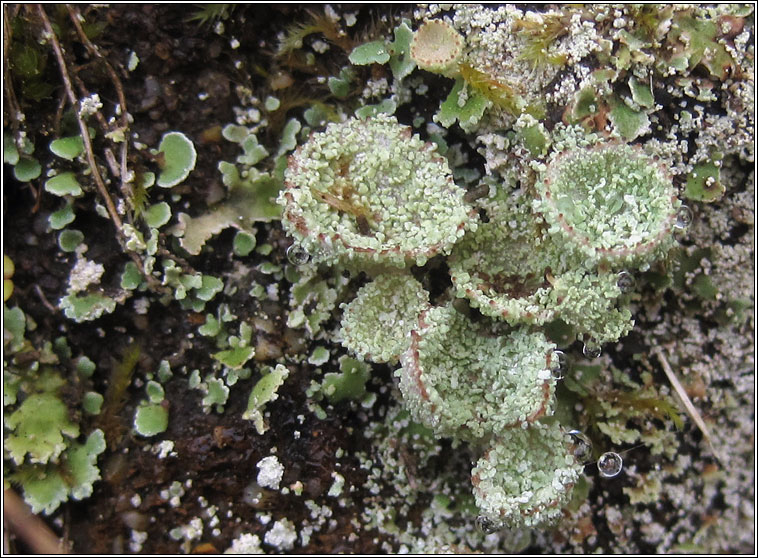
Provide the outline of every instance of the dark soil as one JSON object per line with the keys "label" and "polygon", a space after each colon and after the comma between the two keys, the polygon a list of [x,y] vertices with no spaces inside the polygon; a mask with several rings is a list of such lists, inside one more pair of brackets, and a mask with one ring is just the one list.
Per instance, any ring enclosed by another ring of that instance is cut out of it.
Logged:
{"label": "dark soil", "polygon": [[[123,401],[94,419],[82,419],[83,432],[99,426],[105,430],[109,448],[99,461],[102,476],[91,497],[80,503],[67,502],[49,519],[54,532],[64,536],[73,552],[100,554],[129,552],[130,527],[149,534],[141,553],[179,553],[179,543],[166,536],[168,530],[202,514],[204,500],[218,507],[220,536],[205,544],[195,540],[191,548],[198,552],[222,552],[241,531],[264,535],[266,527],[254,518],[266,508],[299,526],[309,513],[301,504],[304,497],[319,499],[331,485],[336,449],[367,446],[360,430],[345,426],[358,423],[349,405],[343,405],[325,420],[316,420],[311,413],[304,413],[308,370],[293,368],[269,420],[274,427],[261,436],[242,418],[250,388],[232,390],[223,414],[203,414],[200,391],[188,389],[185,376],[176,376],[165,384],[171,419],[162,439],[174,440],[176,457],[161,459],[143,449],[151,443],[134,435],[130,420],[144,391],[132,386]],[[246,85],[261,99],[272,93],[269,77],[278,71],[273,56],[279,31],[309,15],[296,5],[236,5],[222,35],[215,32],[213,21],[203,24],[188,20],[199,8],[182,5],[119,5],[100,10],[79,6],[88,23],[97,23],[102,28],[92,40],[120,77],[130,114],[135,118],[129,129],[143,144],[156,147],[165,131],[181,130],[198,146],[198,161],[191,180],[175,189],[191,213],[201,213],[223,188],[216,162],[236,156],[234,144],[220,141],[219,127],[234,121],[235,85]],[[60,199],[41,190],[41,179],[28,184],[16,182],[6,165],[4,181],[4,251],[15,263],[13,300],[37,323],[34,342],[65,335],[74,356],[85,354],[96,363],[98,371],[88,388],[105,394],[126,348],[138,346],[140,357],[133,377],[140,378],[167,358],[173,370],[209,369],[213,345],[195,333],[204,316],[183,311],[176,302],[153,304],[146,315],[136,314],[129,303],[92,323],[77,324],[66,319],[54,306],[65,290],[75,255],[63,253],[46,225],[50,213],[60,208]],[[76,37],[63,9],[47,6],[48,16],[63,29],[59,38],[67,51],[67,64],[88,91],[99,93],[107,114],[117,101],[117,90],[101,63],[92,60]],[[84,233],[88,257],[105,265],[103,285],[114,284],[127,259],[117,241],[113,225],[77,201],[76,227]],[[57,86],[51,96],[37,101],[21,98],[26,130],[33,130],[43,169],[51,156],[41,148],[62,131],[58,108],[64,96],[55,62],[50,55],[44,77]],[[255,509],[241,502],[241,495],[257,474],[256,464],[275,446],[287,467],[282,486],[308,478],[302,497],[271,494]],[[328,533],[317,533],[303,552],[376,552],[379,540],[371,533],[346,546],[352,513],[344,513]],[[291,353],[290,338],[303,332],[284,333],[284,309],[277,305],[260,307],[236,305],[239,318],[263,312],[276,326],[268,340],[282,351]],[[220,275],[233,269],[230,257],[209,251],[188,262],[195,269]],[[282,259],[288,242],[277,225],[259,228],[258,243],[270,242],[275,248],[272,259]],[[169,506],[159,492],[175,481],[192,481],[178,507]],[[157,171],[157,165],[146,152],[130,151],[130,169]],[[3,7],[36,29],[40,22],[33,8]],[[361,487],[365,473],[343,459],[342,471],[355,471],[349,483]],[[353,30],[362,32],[372,17],[369,8],[358,8],[360,20]],[[297,88],[312,87],[312,75],[292,71]],[[72,386],[66,391],[73,408],[80,400],[85,386]],[[124,67],[131,51],[140,59],[136,70],[128,73]],[[11,538],[11,551],[23,552],[29,549],[23,540]],[[346,63],[346,53],[335,49],[333,64],[338,67]],[[224,233],[212,242],[227,249],[231,238]],[[278,141],[275,121],[268,131],[270,141]],[[137,509],[130,501],[135,492],[143,496]],[[240,42],[236,49],[229,46],[232,36]],[[302,413],[306,418],[302,424],[295,418]]]}

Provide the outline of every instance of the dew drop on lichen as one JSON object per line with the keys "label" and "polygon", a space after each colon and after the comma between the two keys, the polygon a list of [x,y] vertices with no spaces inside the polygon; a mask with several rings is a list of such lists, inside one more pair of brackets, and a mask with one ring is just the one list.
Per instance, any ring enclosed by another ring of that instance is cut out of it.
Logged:
{"label": "dew drop on lichen", "polygon": [[588,436],[579,430],[574,429],[568,432],[574,446],[573,453],[574,457],[579,461],[583,461],[591,455],[592,443]]}
{"label": "dew drop on lichen", "polygon": [[551,368],[552,378],[557,381],[563,379],[564,376],[567,369],[567,358],[564,352],[559,350],[555,350],[552,354],[551,359]]}
{"label": "dew drop on lichen", "polygon": [[677,212],[675,225],[673,226],[677,229],[683,230],[689,227],[693,220],[693,214],[690,208],[686,205],[682,205]]}
{"label": "dew drop on lichen", "polygon": [[486,516],[481,515],[476,518],[476,526],[479,531],[485,534],[489,534],[493,533],[497,531],[501,528],[496,522],[486,517]]}
{"label": "dew drop on lichen", "polygon": [[306,264],[309,260],[310,256],[308,252],[298,244],[293,244],[287,249],[286,254],[288,261],[294,265],[298,266]]}
{"label": "dew drop on lichen", "polygon": [[630,273],[626,271],[621,271],[617,276],[617,285],[622,293],[629,293],[634,289],[635,285],[635,280],[634,276]]}
{"label": "dew drop on lichen", "polygon": [[602,352],[601,346],[594,340],[590,340],[585,342],[582,349],[583,355],[587,358],[592,359],[596,358],[600,356]]}
{"label": "dew drop on lichen", "polygon": [[606,452],[598,459],[597,464],[600,475],[606,478],[611,478],[616,476],[622,471],[623,463],[621,456],[614,452]]}

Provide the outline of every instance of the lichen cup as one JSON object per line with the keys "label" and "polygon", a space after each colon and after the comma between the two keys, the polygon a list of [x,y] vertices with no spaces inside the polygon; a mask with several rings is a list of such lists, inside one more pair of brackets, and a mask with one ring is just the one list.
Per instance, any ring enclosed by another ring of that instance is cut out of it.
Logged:
{"label": "lichen cup", "polygon": [[589,264],[607,263],[612,266],[634,265],[639,266],[656,259],[673,244],[672,231],[681,202],[677,199],[671,177],[662,165],[633,146],[612,142],[597,145],[593,147],[568,150],[556,155],[548,165],[537,185],[540,198],[536,206],[550,226],[549,234],[557,234],[565,240],[566,244],[584,256]]}
{"label": "lichen cup", "polygon": [[415,420],[433,429],[438,435],[479,442],[510,428],[520,428],[552,413],[555,382],[552,373],[555,346],[541,334],[518,328],[505,335],[499,335],[481,324],[476,325],[449,305],[430,309],[421,313],[417,328],[412,331],[410,347],[400,358],[402,368],[395,373],[400,377],[400,388],[405,403]]}
{"label": "lichen cup", "polygon": [[377,265],[404,267],[410,264],[423,265],[432,256],[448,253],[456,241],[468,230],[476,227],[476,213],[464,201],[464,190],[455,184],[446,160],[436,152],[433,144],[425,143],[392,116],[380,115],[375,117],[330,124],[324,132],[316,133],[291,156],[285,175],[285,187],[276,201],[284,207],[282,222],[285,229],[318,262],[365,268]]}
{"label": "lichen cup", "polygon": [[583,470],[583,465],[571,451],[572,443],[558,423],[537,423],[526,429],[514,429],[505,431],[501,437],[493,441],[472,470],[472,481],[474,498],[484,520],[493,525],[504,527],[535,527],[547,525],[559,519],[563,507],[569,502],[573,489]]}

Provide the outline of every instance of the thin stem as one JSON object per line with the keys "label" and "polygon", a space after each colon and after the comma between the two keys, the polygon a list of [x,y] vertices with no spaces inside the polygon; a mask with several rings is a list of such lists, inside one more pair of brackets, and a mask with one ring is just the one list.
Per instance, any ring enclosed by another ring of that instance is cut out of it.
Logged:
{"label": "thin stem", "polygon": [[[81,16],[77,7],[67,4],[67,8],[71,20],[81,40],[92,56],[102,61],[111,79],[116,91],[120,107],[120,111],[119,124],[125,135],[129,126],[126,99],[120,79],[111,65],[105,57],[101,54],[99,50],[89,39],[83,29],[81,23]],[[127,140],[121,143],[121,171],[119,174],[121,181],[121,192],[130,192],[128,185],[130,175],[126,167],[128,144]]]}
{"label": "thin stem", "polygon": [[[38,5],[38,11],[48,37],[52,45],[59,67],[69,101],[75,109],[75,113],[88,163],[97,188],[105,203],[106,209],[117,230],[118,236],[123,247],[126,237],[123,228],[123,224],[116,207],[107,189],[96,162],[87,126],[81,115],[79,102],[75,94],[71,79],[69,75],[62,48],[42,5]],[[166,291],[155,278],[145,272],[143,263],[139,256],[131,251],[127,250],[128,254],[150,286],[155,290]],[[76,16],[71,16],[77,23]],[[122,182],[127,177],[122,176]],[[122,98],[122,90],[119,97]]]}
{"label": "thin stem", "polygon": [[4,36],[3,47],[6,54],[3,58],[3,77],[6,100],[9,106],[8,114],[13,132],[15,141],[19,127],[18,116],[21,112],[13,87],[12,79],[10,79],[9,58],[8,53],[10,52],[12,37],[12,31],[7,12],[9,8],[3,5],[3,34]]}
{"label": "thin stem", "polygon": [[658,358],[668,378],[675,390],[685,409],[702,433],[712,452],[721,465],[723,466],[725,461],[717,450],[715,449],[710,432],[707,426],[699,412],[690,399],[681,383],[673,371],[660,347],[654,347],[653,351]]}
{"label": "thin stem", "polygon": [[59,539],[40,518],[31,513],[30,509],[12,489],[5,489],[3,497],[3,505],[4,519],[9,525],[15,534],[37,554],[59,554],[66,553],[66,549]]}
{"label": "thin stem", "polygon": [[48,301],[41,288],[38,284],[34,284],[34,291],[38,296],[45,307],[49,310],[51,314],[57,313],[57,309]]}
{"label": "thin stem", "polygon": [[123,224],[112,199],[108,192],[95,160],[88,129],[79,111],[79,102],[74,92],[72,82],[68,72],[62,49],[55,33],[42,5],[38,5],[38,11],[54,51],[59,67],[69,101],[75,109],[76,118],[78,123],[86,154],[93,178],[99,191],[105,202],[107,210],[118,231],[119,235],[124,238]]}

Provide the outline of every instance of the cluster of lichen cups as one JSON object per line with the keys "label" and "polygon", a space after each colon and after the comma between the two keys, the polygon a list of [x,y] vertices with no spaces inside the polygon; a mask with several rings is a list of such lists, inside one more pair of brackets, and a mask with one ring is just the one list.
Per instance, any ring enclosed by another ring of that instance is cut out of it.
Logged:
{"label": "cluster of lichen cups", "polygon": [[[414,419],[431,428],[439,436],[471,444],[483,453],[472,472],[475,499],[483,521],[496,526],[538,526],[557,519],[584,467],[573,452],[571,439],[553,417],[557,361],[556,347],[539,326],[560,318],[580,334],[599,343],[617,340],[634,326],[617,278],[620,271],[646,265],[668,249],[678,203],[669,177],[645,155],[626,145],[606,143],[552,155],[532,188],[518,189],[504,183],[475,208],[465,200],[466,191],[454,183],[447,161],[390,116],[330,124],[323,133],[317,133],[291,157],[279,203],[284,207],[283,226],[317,263],[339,265],[352,272],[364,271],[372,278],[343,309],[341,340],[356,356],[376,362],[401,363],[397,374],[403,401]],[[454,288],[432,304],[426,291],[408,270],[412,265],[423,266],[435,255],[447,256]],[[456,298],[466,300],[483,315],[476,321],[457,309]],[[487,221],[479,222],[479,208],[487,214]]]}

